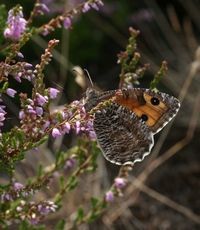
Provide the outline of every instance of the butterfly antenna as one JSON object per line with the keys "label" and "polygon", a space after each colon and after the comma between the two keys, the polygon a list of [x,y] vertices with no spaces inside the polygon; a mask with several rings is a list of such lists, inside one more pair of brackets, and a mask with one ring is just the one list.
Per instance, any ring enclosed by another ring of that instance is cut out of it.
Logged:
{"label": "butterfly antenna", "polygon": [[86,74],[88,78],[92,88],[94,87],[94,85],[90,75],[87,69],[84,69],[84,71]]}

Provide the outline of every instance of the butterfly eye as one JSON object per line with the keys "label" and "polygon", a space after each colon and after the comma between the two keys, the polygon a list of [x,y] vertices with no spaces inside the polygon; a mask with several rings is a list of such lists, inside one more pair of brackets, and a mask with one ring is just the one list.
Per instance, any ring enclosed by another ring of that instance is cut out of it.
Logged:
{"label": "butterfly eye", "polygon": [[148,116],[146,114],[142,114],[140,118],[141,118],[142,121],[147,121],[148,120]]}
{"label": "butterfly eye", "polygon": [[154,97],[152,97],[151,100],[151,104],[154,105],[159,105],[160,102],[158,98]]}

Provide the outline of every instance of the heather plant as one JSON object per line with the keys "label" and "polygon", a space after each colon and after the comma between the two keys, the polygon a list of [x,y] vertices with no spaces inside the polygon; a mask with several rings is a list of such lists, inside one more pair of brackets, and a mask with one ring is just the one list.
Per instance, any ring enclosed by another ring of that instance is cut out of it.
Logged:
{"label": "heather plant", "polygon": [[[51,39],[36,65],[26,61],[21,50],[30,40],[35,35],[45,36],[54,33],[55,29],[62,27],[66,29],[71,29],[75,16],[86,13],[90,10],[99,10],[103,5],[102,0],[87,0],[68,11],[60,13],[43,24],[36,27],[33,23],[37,17],[49,12],[49,8],[45,5],[44,1],[37,0],[28,18],[25,18],[22,6],[16,5],[7,12],[4,5],[0,5],[0,37],[1,51],[0,74],[0,162],[1,177],[3,182],[0,186],[0,222],[2,227],[18,225],[20,229],[27,229],[46,228],[40,223],[45,223],[45,220],[59,212],[64,205],[63,198],[77,188],[83,174],[93,174],[98,168],[96,159],[100,152],[95,140],[95,133],[93,129],[93,119],[94,111],[87,113],[84,107],[84,98],[67,104],[61,109],[54,111],[50,109],[51,104],[59,94],[60,90],[53,87],[46,87],[45,82],[45,70],[51,62],[53,55],[53,51],[60,41],[56,39]],[[68,210],[72,217],[67,220],[62,220],[58,217],[59,223],[54,223],[60,230],[63,226],[70,228],[95,220],[117,197],[121,196],[128,182],[128,171],[132,169],[129,165],[121,168],[111,187],[98,197],[91,196],[89,209],[79,206],[74,210]],[[35,175],[27,178],[25,182],[17,181],[15,175],[17,163],[24,161],[27,154],[49,154],[41,151],[40,147],[50,139],[54,140],[73,133],[77,140],[75,144],[66,150],[58,150],[53,153],[54,161],[51,165],[43,166],[38,162],[38,169]],[[137,50],[136,40],[138,32],[130,27],[130,36],[126,50],[118,54],[118,63],[121,67],[119,87],[132,87],[137,84],[148,66],[140,66],[140,55]],[[19,103],[18,124],[8,130],[4,128],[5,122],[9,122],[8,112],[3,100],[6,96],[15,99]],[[47,188],[51,189],[52,180],[59,182],[59,189],[48,199],[44,198],[36,199],[36,195],[41,191]],[[12,88],[9,82],[13,79],[22,85],[26,82],[31,82],[31,93],[25,93],[19,88]],[[155,89],[158,82],[166,70],[166,63],[163,63],[151,84],[151,88]]]}

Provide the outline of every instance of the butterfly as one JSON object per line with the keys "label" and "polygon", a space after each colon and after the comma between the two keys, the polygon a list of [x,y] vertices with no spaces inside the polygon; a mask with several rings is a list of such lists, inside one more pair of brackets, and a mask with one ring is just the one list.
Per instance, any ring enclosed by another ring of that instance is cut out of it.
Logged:
{"label": "butterfly", "polygon": [[154,143],[154,135],[160,131],[177,113],[180,107],[180,103],[178,99],[165,93],[159,92],[155,92],[154,90],[139,88],[132,88],[113,90],[104,92],[100,92],[90,87],[86,92],[85,106],[86,112],[94,111],[94,116],[93,125],[95,133],[96,133],[97,141],[104,156],[107,160],[115,164],[120,165],[130,164],[132,165],[136,162],[140,162],[150,153]]}

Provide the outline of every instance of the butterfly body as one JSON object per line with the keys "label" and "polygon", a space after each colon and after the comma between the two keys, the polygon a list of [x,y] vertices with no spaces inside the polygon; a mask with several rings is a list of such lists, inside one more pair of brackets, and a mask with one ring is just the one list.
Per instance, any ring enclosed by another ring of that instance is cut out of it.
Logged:
{"label": "butterfly body", "polygon": [[86,111],[90,111],[93,109],[97,108],[94,115],[94,121],[93,123],[98,142],[106,159],[118,165],[129,164],[133,164],[138,161],[142,161],[146,155],[150,153],[154,143],[153,135],[158,132],[175,116],[179,109],[180,105],[179,101],[174,97],[164,93],[154,91],[149,89],[135,88],[129,89],[121,89],[103,92],[101,92],[91,89],[88,90],[86,94],[86,101],[85,105]]}

